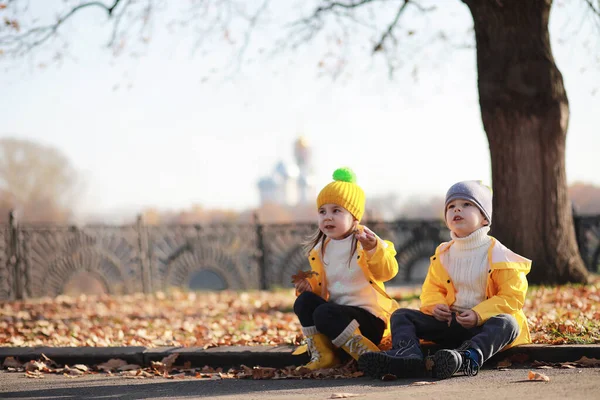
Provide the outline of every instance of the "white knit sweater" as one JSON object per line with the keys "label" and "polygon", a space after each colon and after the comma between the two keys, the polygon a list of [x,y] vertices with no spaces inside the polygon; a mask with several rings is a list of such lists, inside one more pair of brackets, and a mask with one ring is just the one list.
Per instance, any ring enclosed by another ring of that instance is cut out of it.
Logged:
{"label": "white knit sweater", "polygon": [[488,235],[490,228],[486,226],[478,229],[469,235],[463,238],[456,237],[452,232],[451,235],[454,242],[447,252],[443,253],[441,260],[448,272],[456,290],[456,302],[451,306],[451,310],[459,313],[470,309],[482,302],[485,298],[486,283],[489,266],[487,255],[491,239]]}
{"label": "white knit sweater", "polygon": [[378,296],[382,296],[370,285],[363,271],[357,262],[356,252],[350,259],[353,234],[348,237],[340,240],[330,240],[325,249],[325,253],[323,259],[328,284],[329,296],[330,301],[341,305],[352,306],[357,306],[365,309],[374,315],[381,318],[384,313],[378,301]]}

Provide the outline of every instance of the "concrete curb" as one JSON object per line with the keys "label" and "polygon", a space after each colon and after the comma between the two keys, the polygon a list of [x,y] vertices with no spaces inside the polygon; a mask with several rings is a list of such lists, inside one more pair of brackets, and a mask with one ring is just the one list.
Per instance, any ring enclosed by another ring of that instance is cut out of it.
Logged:
{"label": "concrete curb", "polygon": [[[76,364],[95,365],[113,358],[123,359],[129,363],[144,366],[150,366],[152,361],[159,361],[170,354],[179,353],[175,365],[182,365],[187,362],[196,367],[210,366],[215,368],[219,367],[226,368],[242,365],[280,368],[295,365],[302,365],[308,361],[308,355],[304,354],[296,356],[292,355],[294,346],[224,346],[207,349],[191,347],[166,347],[156,348],[134,347],[0,347],[0,364],[8,357],[13,357],[22,362],[41,359],[42,353],[60,365],[72,365]],[[509,358],[516,364],[521,363],[529,363],[535,361],[556,363],[576,361],[584,357],[600,359],[600,345],[523,345],[497,354],[484,365],[488,367],[494,367],[498,361]],[[423,346],[424,354],[433,353],[437,348],[433,346]]]}

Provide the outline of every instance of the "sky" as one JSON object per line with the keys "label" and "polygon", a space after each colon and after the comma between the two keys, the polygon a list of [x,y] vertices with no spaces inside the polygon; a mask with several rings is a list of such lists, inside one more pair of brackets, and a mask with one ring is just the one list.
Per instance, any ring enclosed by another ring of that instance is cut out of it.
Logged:
{"label": "sky", "polygon": [[[67,58],[41,67],[39,54],[12,60],[0,57],[0,137],[18,137],[61,149],[80,173],[85,185],[77,210],[79,216],[135,212],[150,207],[175,211],[196,204],[208,208],[244,210],[259,205],[258,179],[271,174],[277,161],[293,162],[293,142],[301,135],[310,142],[316,187],[327,185],[335,168],[350,165],[369,198],[396,194],[400,199],[441,196],[453,182],[478,178],[491,185],[489,148],[481,122],[476,83],[476,69],[470,15],[462,1],[428,1],[439,9],[426,15],[408,14],[403,26],[417,34],[402,36],[394,55],[400,66],[391,80],[383,58],[369,51],[373,38],[358,33],[340,44],[332,33],[306,46],[266,56],[263,50],[282,29],[272,21],[294,20],[299,10],[286,6],[269,14],[270,22],[251,39],[244,65],[231,69],[232,52],[242,40],[232,28],[232,45],[216,39],[199,50],[193,46],[199,34],[183,29],[169,33],[162,27],[179,10],[166,10],[154,27],[141,56],[115,55],[106,46],[111,33],[102,10],[84,10],[64,25],[59,32],[70,44]],[[555,1],[550,28],[554,55],[565,81],[571,109],[566,161],[568,183],[579,181],[600,185],[600,112],[600,45],[597,25],[590,23],[581,1]],[[31,1],[30,17],[54,15],[63,1]],[[336,66],[334,54],[345,56],[346,66],[338,76],[325,73]],[[430,40],[439,27],[450,33],[450,40]],[[462,156],[450,150],[453,145],[460,145]],[[38,53],[56,51],[56,43]]]}

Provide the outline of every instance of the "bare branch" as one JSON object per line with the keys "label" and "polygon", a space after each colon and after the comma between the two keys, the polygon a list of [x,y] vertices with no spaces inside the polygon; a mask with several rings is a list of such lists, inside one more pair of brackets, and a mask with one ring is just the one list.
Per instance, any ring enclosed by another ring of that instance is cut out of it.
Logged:
{"label": "bare branch", "polygon": [[109,48],[110,47],[114,44],[122,18],[131,2],[128,0],[126,0],[124,5],[121,9],[121,12],[116,16],[112,34],[111,38],[108,44]]}
{"label": "bare branch", "polygon": [[267,8],[269,4],[270,0],[264,0],[261,6],[257,9],[255,13],[248,18],[248,27],[244,35],[244,41],[238,53],[237,59],[238,61],[238,67],[237,65],[238,72],[242,64],[244,56],[248,46],[253,32],[259,19],[262,14]]}
{"label": "bare branch", "polygon": [[385,42],[389,37],[393,38],[392,33],[400,18],[402,14],[405,10],[408,5],[411,4],[413,5],[423,12],[433,11],[435,7],[426,8],[417,3],[410,0],[404,0],[404,2],[398,11],[394,19],[390,24],[387,29],[383,34],[381,38],[377,44],[373,47],[373,53],[377,52],[382,50]]}
{"label": "bare branch", "polygon": [[593,4],[592,0],[584,0],[588,5],[594,14],[595,13],[599,18],[600,16],[600,3],[599,1],[598,8]]}
{"label": "bare branch", "polygon": [[401,7],[399,9],[394,19],[388,27],[388,29],[384,33],[379,41],[374,47],[373,52],[379,51],[383,49],[383,45],[387,38],[391,36],[393,30],[398,22],[400,17],[406,8],[409,3],[409,0],[405,0]]}
{"label": "bare branch", "polygon": [[348,9],[357,8],[365,4],[370,3],[377,0],[362,0],[355,2],[351,3],[329,2],[329,5],[319,7],[315,9],[314,16],[317,16],[318,14],[333,10],[336,8],[343,8]]}
{"label": "bare branch", "polygon": [[[0,41],[0,43],[6,43],[10,44],[14,43],[18,44],[18,48],[25,47],[24,52],[27,52],[43,43],[56,34],[61,25],[71,18],[75,14],[84,8],[93,7],[100,7],[106,11],[109,18],[112,16],[115,9],[122,0],[114,0],[112,5],[108,6],[101,2],[97,1],[93,1],[81,4],[72,8],[68,13],[61,17],[53,24],[45,26],[33,28],[20,35],[15,35],[7,37]],[[27,44],[25,43],[27,38],[32,36],[40,36],[40,37]]]}

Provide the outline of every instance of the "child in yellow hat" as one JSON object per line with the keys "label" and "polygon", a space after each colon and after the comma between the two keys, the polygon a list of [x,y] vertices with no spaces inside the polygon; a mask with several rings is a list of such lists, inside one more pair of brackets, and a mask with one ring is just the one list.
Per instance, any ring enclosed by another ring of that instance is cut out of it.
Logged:
{"label": "child in yellow hat", "polygon": [[365,209],[365,194],[361,187],[357,185],[355,173],[350,168],[339,168],[333,174],[334,181],[325,186],[317,196],[318,229],[307,245],[312,273],[295,284],[297,298],[293,308],[300,321],[310,355],[310,361],[305,367],[313,370],[332,367],[339,363],[335,348],[341,348],[356,360],[365,352],[378,351],[378,345],[387,330],[391,313],[399,306],[386,292],[383,282],[391,279],[398,273],[398,265],[395,257],[396,253],[393,243],[381,239],[366,227],[359,225]]}

